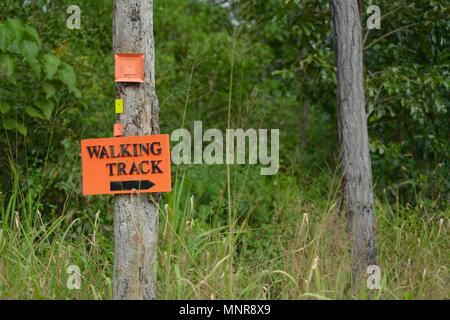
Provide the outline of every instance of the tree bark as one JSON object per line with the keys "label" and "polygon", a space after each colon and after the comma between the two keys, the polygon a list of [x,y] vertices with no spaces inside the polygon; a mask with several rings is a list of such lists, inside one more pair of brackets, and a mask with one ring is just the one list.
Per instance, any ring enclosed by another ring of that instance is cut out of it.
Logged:
{"label": "tree bark", "polygon": [[[115,234],[115,254],[113,295],[114,299],[155,299],[155,287],[153,273],[153,265],[156,259],[158,227],[158,212],[159,194],[153,194],[153,197],[141,194],[137,195],[116,195],[114,220]],[[155,62],[153,28],[153,0],[114,0],[113,32],[113,48],[115,53],[144,53],[145,60],[144,65],[145,83],[116,83],[115,87],[116,97],[124,100],[124,114],[120,115],[120,120],[123,125],[125,136],[146,135],[159,133],[159,121],[158,116],[159,108],[155,88]]]}
{"label": "tree bark", "polygon": [[358,281],[362,273],[366,271],[367,265],[376,265],[375,220],[370,153],[369,148],[363,77],[363,50],[362,29],[358,4],[358,0],[331,0],[331,6],[334,31],[334,45],[337,69],[337,98],[338,122],[343,174],[343,196],[352,247],[353,267],[353,280]]}

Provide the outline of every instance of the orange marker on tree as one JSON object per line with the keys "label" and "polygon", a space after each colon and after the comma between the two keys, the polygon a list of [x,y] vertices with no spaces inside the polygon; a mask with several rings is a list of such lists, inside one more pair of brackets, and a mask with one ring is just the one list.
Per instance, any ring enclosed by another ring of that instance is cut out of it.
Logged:
{"label": "orange marker on tree", "polygon": [[131,53],[120,53],[115,55],[115,82],[133,82],[144,83],[144,54],[138,53],[139,54]]}
{"label": "orange marker on tree", "polygon": [[115,137],[119,137],[123,136],[123,125],[120,123],[115,123],[114,126],[114,135]]}

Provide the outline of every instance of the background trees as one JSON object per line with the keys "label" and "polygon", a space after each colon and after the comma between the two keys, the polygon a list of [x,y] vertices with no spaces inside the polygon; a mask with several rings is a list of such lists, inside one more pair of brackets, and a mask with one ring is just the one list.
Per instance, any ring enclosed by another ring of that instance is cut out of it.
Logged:
{"label": "background trees", "polygon": [[[158,84],[162,93],[162,108],[166,107],[167,116],[162,125],[166,131],[178,126],[177,116],[183,115],[186,89],[192,70],[189,111],[186,125],[199,118],[213,125],[223,125],[229,64],[229,46],[234,28],[239,30],[236,52],[238,72],[235,82],[235,106],[244,109],[237,113],[236,121],[253,125],[263,122],[288,129],[283,141],[292,151],[299,144],[300,116],[304,101],[311,102],[309,122],[319,124],[307,126],[312,149],[297,155],[301,160],[306,159],[308,169],[324,159],[332,162],[336,144],[333,94],[335,85],[329,10],[328,1],[258,1],[234,2],[230,5],[192,1],[180,3],[172,0],[157,5],[155,19],[161,25],[155,33],[158,40]],[[447,153],[448,123],[447,118],[449,103],[445,96],[448,86],[448,27],[445,17],[449,9],[442,1],[411,3],[404,1],[387,2],[379,1],[384,16],[381,30],[365,31],[365,48],[367,109],[376,184],[389,200],[399,199],[412,205],[433,199],[443,202],[442,195],[450,188],[444,174],[448,171]],[[83,30],[65,29],[65,2],[45,5],[37,1],[22,7],[5,0],[2,5],[2,28],[5,38],[18,43],[25,37],[30,49],[26,51],[27,57],[19,59],[23,45],[17,48],[19,56],[15,56],[2,47],[2,76],[6,81],[1,89],[20,93],[27,100],[33,86],[32,105],[11,103],[3,92],[2,111],[15,118],[22,111],[32,123],[23,123],[22,132],[46,121],[44,111],[38,112],[39,107],[48,114],[57,106],[52,100],[62,94],[74,100],[65,100],[67,120],[73,121],[70,127],[75,133],[84,136],[108,132],[111,121],[100,108],[110,98],[104,88],[112,89],[107,77],[112,71],[106,52],[112,47],[108,36],[112,2],[104,0],[92,4],[81,2]],[[20,81],[19,87],[11,87],[11,82],[16,79],[22,62],[26,68],[24,75],[32,80],[36,72],[27,63],[40,53],[38,59],[42,77],[46,80],[45,68],[56,69],[52,83],[26,84],[28,80]],[[55,97],[51,88],[59,83],[67,87],[56,91]],[[15,124],[8,120],[10,129],[14,131]],[[42,103],[48,94],[50,104]],[[7,18],[23,19],[8,22]],[[84,96],[79,98],[81,88]]]}

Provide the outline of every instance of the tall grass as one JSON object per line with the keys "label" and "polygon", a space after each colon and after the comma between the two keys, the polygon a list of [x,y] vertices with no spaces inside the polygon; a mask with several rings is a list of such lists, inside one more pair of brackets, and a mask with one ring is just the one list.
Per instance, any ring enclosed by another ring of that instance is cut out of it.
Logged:
{"label": "tall grass", "polygon": [[[280,186],[275,197],[274,212],[266,223],[255,224],[250,222],[252,213],[257,207],[250,206],[243,212],[235,211],[238,217],[231,228],[227,223],[214,223],[199,216],[195,197],[187,188],[186,175],[181,173],[176,189],[165,198],[160,211],[160,232],[156,270],[159,299],[386,299],[449,299],[448,247],[449,241],[449,225],[448,212],[424,215],[410,208],[377,203],[379,263],[382,273],[382,287],[378,290],[369,290],[363,285],[358,292],[348,290],[350,267],[348,249],[342,217],[336,217],[334,196],[327,200],[322,194],[334,186],[310,185],[308,189],[301,189],[293,178],[279,178],[277,182]],[[0,244],[0,299],[110,299],[113,255],[112,236],[110,230],[98,224],[99,211],[95,217],[79,217],[68,222],[63,215],[45,220],[46,213],[36,209],[35,199],[21,191],[20,176],[16,176],[10,196],[0,196],[1,217]],[[66,268],[75,264],[82,270],[81,290],[68,290],[67,283],[70,276]],[[233,254],[233,288],[231,295],[226,279],[230,254]],[[217,214],[225,208],[220,204],[211,206],[211,214]],[[229,229],[234,230],[235,244],[230,252]],[[237,190],[232,199],[246,197]],[[254,206],[262,199],[255,199]],[[239,208],[235,200],[233,207]],[[90,230],[87,234],[83,228]]]}
{"label": "tall grass", "polygon": [[[98,227],[94,222],[93,226],[94,233],[88,237],[77,234],[73,227],[81,224],[79,219],[65,221],[65,216],[59,216],[45,222],[43,217],[46,213],[41,213],[36,207],[35,199],[26,194],[22,193],[18,183],[15,183],[9,200],[0,195],[1,220],[0,239],[0,299],[55,299],[72,298],[76,299],[95,298],[111,298],[111,251],[111,246],[105,242],[104,236],[96,234]],[[70,274],[66,271],[70,265],[75,265],[82,269],[82,281],[84,285],[81,290],[69,290],[67,284]]]}

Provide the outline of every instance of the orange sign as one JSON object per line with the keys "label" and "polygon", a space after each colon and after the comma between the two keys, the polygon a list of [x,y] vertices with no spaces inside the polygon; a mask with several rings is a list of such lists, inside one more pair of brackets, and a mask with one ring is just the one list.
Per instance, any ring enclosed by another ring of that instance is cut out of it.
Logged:
{"label": "orange sign", "polygon": [[120,123],[115,123],[113,129],[114,133],[113,131],[115,137],[123,136],[123,125]]}
{"label": "orange sign", "polygon": [[88,139],[81,141],[83,191],[83,195],[144,193],[153,192],[171,192],[171,179],[170,156],[169,137],[166,133],[161,135],[137,136],[114,138]]}
{"label": "orange sign", "polygon": [[115,54],[115,82],[137,82],[144,83],[144,54],[125,54],[121,53],[119,54]]}

